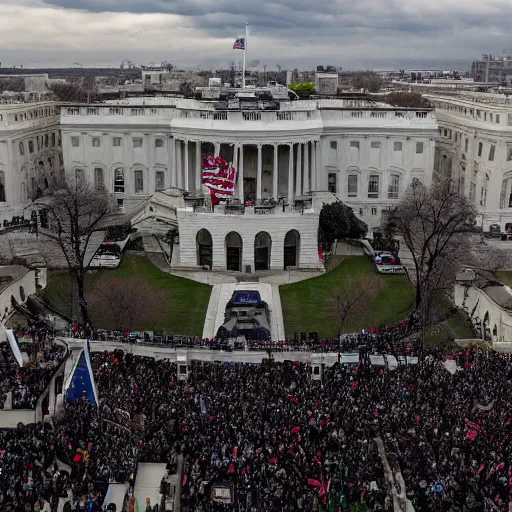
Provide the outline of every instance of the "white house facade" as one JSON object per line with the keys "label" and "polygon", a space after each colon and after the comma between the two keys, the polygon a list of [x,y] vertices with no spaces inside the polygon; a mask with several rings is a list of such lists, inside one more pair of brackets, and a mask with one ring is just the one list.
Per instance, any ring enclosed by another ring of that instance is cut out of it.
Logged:
{"label": "white house facade", "polygon": [[60,110],[56,103],[51,101],[39,101],[5,104],[0,103],[0,222],[4,220],[10,220],[13,215],[22,215],[24,207],[28,205],[38,194],[44,191],[63,168],[60,128]]}
{"label": "white house facade", "polygon": [[491,226],[499,225],[501,233],[512,230],[512,101],[503,95],[463,92],[451,93],[446,92],[435,95],[427,95],[428,100],[435,105],[439,131],[436,142],[434,169],[442,175],[452,178],[458,185],[459,191],[475,202],[480,214],[478,220],[484,231],[489,231]]}
{"label": "white house facade", "polygon": [[[126,212],[133,211],[157,191],[173,187],[183,191],[186,206],[178,215],[180,238],[180,266],[206,264],[199,256],[199,231],[206,229],[214,247],[203,252],[214,255],[205,258],[209,267],[241,269],[247,267],[283,268],[286,259],[290,266],[307,268],[318,266],[317,232],[318,216],[322,201],[339,199],[350,206],[372,229],[379,226],[382,213],[395,204],[414,178],[428,184],[432,181],[435,139],[438,126],[432,109],[398,109],[384,106],[376,107],[360,99],[281,102],[278,110],[221,110],[216,102],[164,97],[160,98],[134,98],[113,103],[62,106],[61,117],[64,165],[69,177],[82,177],[97,186],[105,186],[117,199],[119,209]],[[222,157],[238,169],[238,177],[231,204],[205,208],[199,199],[204,196],[201,165],[207,153]],[[293,249],[280,249],[299,236],[300,245],[292,259]],[[258,249],[258,244],[272,245],[269,255]],[[268,264],[255,265],[257,251]],[[237,224],[236,237],[227,227]],[[233,256],[240,245],[244,246],[238,257]],[[227,263],[228,246],[231,264]]]}

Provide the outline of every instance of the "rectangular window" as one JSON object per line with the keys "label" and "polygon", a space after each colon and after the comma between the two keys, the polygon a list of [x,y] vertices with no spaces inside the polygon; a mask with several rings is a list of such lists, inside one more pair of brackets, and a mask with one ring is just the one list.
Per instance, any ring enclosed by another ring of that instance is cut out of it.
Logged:
{"label": "rectangular window", "polygon": [[489,157],[488,160],[490,161],[494,161],[495,151],[495,146],[493,143],[490,147],[489,153]]}
{"label": "rectangular window", "polygon": [[133,148],[142,148],[143,144],[143,139],[141,138],[134,138],[133,141]]}
{"label": "rectangular window", "polygon": [[390,178],[390,182],[388,186],[388,198],[393,199],[397,199],[399,195],[399,183],[400,179],[399,175],[391,175]]}
{"label": "rectangular window", "polygon": [[124,200],[122,199],[117,199],[117,206],[119,211],[122,212],[124,211]]}
{"label": "rectangular window", "polygon": [[114,173],[114,193],[124,193],[124,172],[123,168],[117,168]]}
{"label": "rectangular window", "polygon": [[22,157],[24,154],[24,143],[25,142],[21,141],[19,143],[19,153]]}
{"label": "rectangular window", "polygon": [[397,152],[401,152],[402,150],[402,142],[396,141],[394,143],[394,151]]}
{"label": "rectangular window", "polygon": [[49,146],[49,134],[46,134],[44,140],[44,146],[47,147]]}
{"label": "rectangular window", "polygon": [[379,196],[379,175],[371,175],[369,176],[368,187],[368,198],[378,198]]}
{"label": "rectangular window", "polygon": [[348,197],[357,197],[358,193],[358,176],[355,174],[351,175],[348,175],[347,179],[347,183]]}
{"label": "rectangular window", "polygon": [[164,146],[164,142],[162,138],[161,140],[160,138],[155,140],[155,146],[156,148],[160,148]]}
{"label": "rectangular window", "polygon": [[416,154],[422,154],[423,152],[424,146],[423,142],[416,142]]}
{"label": "rectangular window", "polygon": [[71,138],[71,143],[72,147],[79,147],[80,143],[80,141],[79,137],[74,136],[72,137]]}
{"label": "rectangular window", "polygon": [[92,140],[92,147],[99,147],[101,146],[101,142],[99,137],[93,137]]}
{"label": "rectangular window", "polygon": [[136,170],[135,172],[134,170],[135,186],[135,193],[142,193],[144,189],[143,186],[143,171],[141,170]]}
{"label": "rectangular window", "polygon": [[512,114],[508,114],[508,125],[511,126],[512,126]]}
{"label": "rectangular window", "polygon": [[163,171],[156,171],[155,180],[155,189],[157,190],[161,190],[165,188],[164,177],[165,176]]}
{"label": "rectangular window", "polygon": [[380,149],[380,142],[376,141],[372,142],[371,143],[371,149]]}
{"label": "rectangular window", "polygon": [[85,178],[85,174],[83,169],[75,169],[75,177],[77,181],[83,181]]}
{"label": "rectangular window", "polygon": [[52,134],[52,147],[55,147],[56,143],[56,135],[54,131]]}
{"label": "rectangular window", "polygon": [[473,201],[475,200],[476,192],[476,184],[472,182],[470,185],[470,190],[469,199]]}
{"label": "rectangular window", "polygon": [[481,141],[478,146],[478,156],[481,157],[483,149],[483,144]]}
{"label": "rectangular window", "polygon": [[467,137],[465,140],[465,152],[468,152],[468,147],[469,141]]}
{"label": "rectangular window", "polygon": [[113,146],[116,147],[120,147],[121,145],[121,138],[119,137],[114,137],[113,140]]}
{"label": "rectangular window", "polygon": [[509,147],[507,150],[507,161],[512,161],[512,147]]}
{"label": "rectangular window", "polygon": [[328,176],[328,191],[332,193],[337,193],[337,174],[335,173],[329,173]]}
{"label": "rectangular window", "polygon": [[34,145],[32,140],[29,140],[28,143],[29,153],[33,153],[34,151]]}
{"label": "rectangular window", "polygon": [[500,124],[500,116],[501,115],[497,114],[495,116],[495,122],[496,124]]}
{"label": "rectangular window", "polygon": [[351,147],[355,148],[359,150],[359,141],[351,141],[350,143],[350,147]]}
{"label": "rectangular window", "polygon": [[332,140],[331,142],[330,140],[330,148],[333,150],[337,150],[337,141]]}
{"label": "rectangular window", "polygon": [[376,216],[377,214],[377,208],[373,207],[371,209],[371,214],[372,216]]}

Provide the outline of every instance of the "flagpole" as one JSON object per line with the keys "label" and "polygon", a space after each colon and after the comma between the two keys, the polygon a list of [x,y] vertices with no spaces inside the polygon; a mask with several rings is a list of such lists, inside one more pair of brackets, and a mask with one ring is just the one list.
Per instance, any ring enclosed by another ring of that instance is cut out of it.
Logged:
{"label": "flagpole", "polygon": [[245,89],[246,83],[246,55],[248,40],[248,23],[246,20],[245,25],[245,37],[244,41],[243,60],[243,67],[242,74],[243,72],[242,81],[242,88]]}

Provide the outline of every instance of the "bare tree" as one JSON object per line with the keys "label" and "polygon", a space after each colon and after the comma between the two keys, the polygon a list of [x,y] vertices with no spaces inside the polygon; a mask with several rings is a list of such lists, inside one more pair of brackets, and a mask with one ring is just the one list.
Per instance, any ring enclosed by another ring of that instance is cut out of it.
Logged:
{"label": "bare tree", "polygon": [[102,281],[102,286],[97,288],[90,296],[90,301],[97,313],[95,320],[98,324],[102,320],[105,327],[112,327],[121,332],[131,331],[135,328],[140,328],[157,320],[165,304],[164,294],[156,292],[143,280],[131,279],[125,279],[112,276]]}
{"label": "bare tree", "polygon": [[400,236],[412,255],[414,269],[407,274],[415,287],[415,304],[417,310],[429,308],[437,290],[446,289],[452,284],[458,264],[467,261],[470,250],[469,238],[474,228],[476,211],[474,205],[464,196],[458,193],[450,180],[443,179],[435,182],[429,189],[417,180],[411,185],[397,207],[391,214],[387,226],[390,233],[395,236]]}
{"label": "bare tree", "polygon": [[44,197],[34,203],[46,209],[52,230],[42,232],[58,246],[64,255],[71,277],[76,286],[79,305],[84,325],[90,324],[90,318],[84,288],[85,278],[90,262],[85,261],[86,249],[92,234],[107,215],[115,210],[113,202],[107,191],[103,188],[96,190],[82,179],[78,178],[72,181],[55,183]]}
{"label": "bare tree", "polygon": [[367,307],[367,302],[374,292],[382,282],[377,279],[366,278],[360,275],[347,275],[343,281],[337,286],[332,297],[332,302],[337,314],[339,331],[341,333],[349,317],[356,317],[362,313]]}
{"label": "bare tree", "polygon": [[500,271],[509,270],[512,266],[512,259],[509,252],[495,247],[479,247],[478,251],[474,251],[472,255],[472,260],[467,262],[480,269],[489,271],[494,275]]}

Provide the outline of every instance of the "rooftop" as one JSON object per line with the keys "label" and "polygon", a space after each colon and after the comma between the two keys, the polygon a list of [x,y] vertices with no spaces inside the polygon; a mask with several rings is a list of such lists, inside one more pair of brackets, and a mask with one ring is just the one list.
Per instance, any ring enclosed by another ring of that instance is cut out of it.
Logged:
{"label": "rooftop", "polygon": [[19,280],[27,274],[31,270],[27,268],[20,265],[10,265],[8,266],[0,266],[0,293],[4,291],[8,287],[12,284]]}

